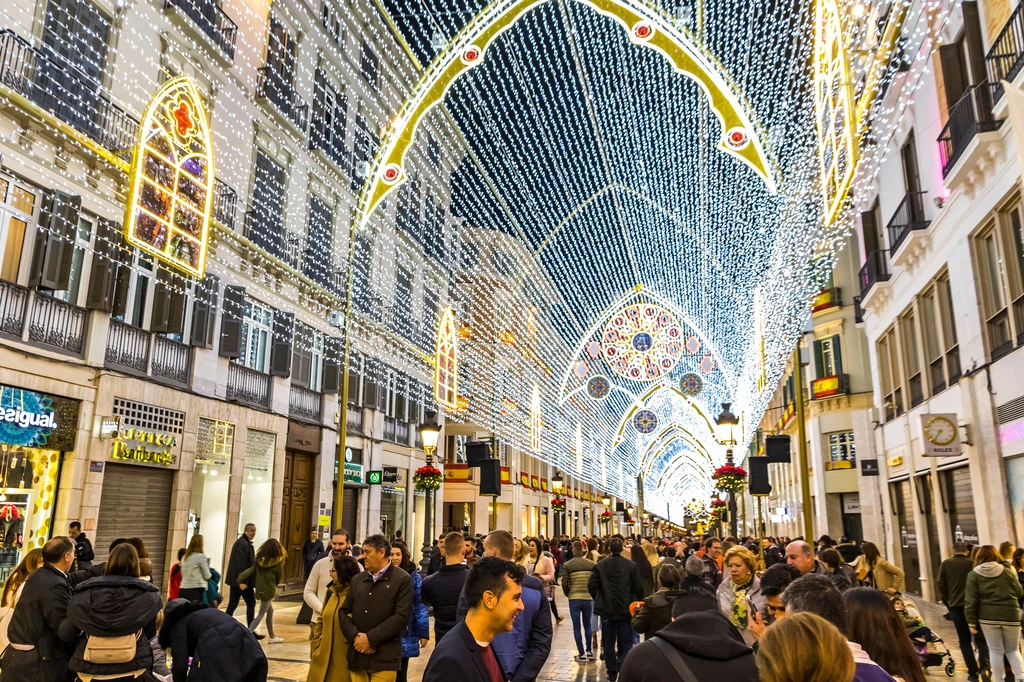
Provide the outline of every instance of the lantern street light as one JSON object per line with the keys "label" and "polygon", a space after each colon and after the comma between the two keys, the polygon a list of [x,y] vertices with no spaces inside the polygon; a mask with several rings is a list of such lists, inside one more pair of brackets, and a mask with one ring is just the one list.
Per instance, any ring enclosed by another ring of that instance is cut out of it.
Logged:
{"label": "lantern street light", "polygon": [[[437,412],[429,411],[425,413],[424,421],[418,428],[425,456],[425,466],[433,466],[433,458],[437,448],[441,428],[437,422]],[[433,551],[432,546],[433,525],[434,491],[427,489],[425,493],[425,502],[423,548],[423,559],[421,563],[425,573],[429,565],[430,557]]]}
{"label": "lantern street light", "polygon": [[608,507],[610,506],[611,502],[611,500],[609,496],[605,495],[602,500],[602,502],[603,506]]}
{"label": "lantern street light", "polygon": [[[555,494],[560,496],[564,488],[564,481],[561,473],[557,469],[555,475],[551,478],[552,490]],[[556,538],[560,537],[562,528],[564,525],[562,517],[563,512],[555,511],[554,513],[555,529],[554,537]]]}
{"label": "lantern street light", "polygon": [[552,490],[557,493],[559,493],[563,490],[564,482],[561,473],[556,470],[555,474],[552,478]]}
{"label": "lantern street light", "polygon": [[[730,466],[733,464],[733,448],[736,443],[736,428],[739,424],[737,417],[731,412],[731,403],[722,403],[722,411],[716,420],[716,437],[719,442],[726,447],[726,464]],[[736,536],[737,532],[736,509],[735,493],[729,489],[728,494],[729,522],[731,536]]]}

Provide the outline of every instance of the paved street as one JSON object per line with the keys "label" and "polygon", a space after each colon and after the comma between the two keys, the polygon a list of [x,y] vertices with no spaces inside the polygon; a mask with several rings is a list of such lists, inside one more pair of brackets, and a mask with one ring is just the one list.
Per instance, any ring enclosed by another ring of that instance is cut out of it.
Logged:
{"label": "paved street", "polygon": [[[263,640],[264,647],[270,660],[270,680],[282,682],[304,682],[308,666],[308,627],[294,624],[299,608],[299,602],[280,602],[275,608],[275,629],[278,636],[284,637],[285,643],[269,645]],[[573,660],[576,654],[572,627],[567,617],[561,625],[556,625],[552,653],[538,680],[595,682],[606,680],[603,663],[579,664]],[[927,625],[943,637],[957,662],[957,672],[953,680],[964,681],[968,678],[956,642],[956,635],[951,623],[942,618],[945,609],[940,605],[916,600]],[[429,644],[420,657],[410,662],[409,680],[419,680],[430,654],[434,641]],[[940,667],[926,669],[927,677],[937,679],[950,679]],[[568,604],[559,590],[559,613],[568,614]]]}

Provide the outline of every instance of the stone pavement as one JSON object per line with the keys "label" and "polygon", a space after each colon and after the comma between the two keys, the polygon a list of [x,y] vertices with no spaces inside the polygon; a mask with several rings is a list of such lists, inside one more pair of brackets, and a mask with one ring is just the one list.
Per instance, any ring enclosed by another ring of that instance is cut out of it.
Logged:
{"label": "stone pavement", "polygon": [[[275,604],[275,634],[285,639],[284,643],[269,645],[264,638],[262,643],[269,659],[270,680],[280,682],[305,682],[309,662],[308,626],[295,625],[295,621],[300,605],[298,601],[280,601]],[[545,681],[602,682],[606,680],[603,663],[578,664],[573,660],[576,654],[572,627],[567,616],[562,624],[554,626],[555,633],[551,655],[538,680]],[[957,662],[956,676],[949,679],[940,667],[926,669],[927,678],[966,681],[967,677],[957,643],[956,634],[951,622],[941,618],[945,610],[941,605],[914,598],[927,625],[943,638]],[[432,632],[431,642],[421,653],[420,658],[410,660],[409,681],[419,681],[434,645]],[[567,615],[569,611],[567,601],[558,589],[559,613]],[[244,621],[244,604],[236,613]],[[261,625],[259,632],[266,632]]]}

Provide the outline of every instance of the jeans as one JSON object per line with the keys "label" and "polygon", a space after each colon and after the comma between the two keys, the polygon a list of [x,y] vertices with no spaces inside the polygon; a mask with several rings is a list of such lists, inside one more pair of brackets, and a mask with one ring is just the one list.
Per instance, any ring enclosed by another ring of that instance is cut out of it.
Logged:
{"label": "jeans", "polygon": [[1017,648],[1021,633],[1020,625],[997,625],[981,624],[981,629],[988,646],[992,671],[992,679],[997,682],[1003,680],[1005,670],[1003,656],[1008,660],[1016,680],[1024,680],[1024,662]]}
{"label": "jeans", "polygon": [[626,656],[634,645],[633,632],[629,619],[620,621],[603,619],[602,630],[604,657],[609,680],[615,682],[620,668]]}
{"label": "jeans", "polygon": [[275,638],[273,626],[273,604],[272,600],[261,600],[259,612],[256,617],[249,626],[250,632],[255,632],[264,616],[266,616],[266,629],[268,634],[271,639]]}
{"label": "jeans", "polygon": [[592,654],[592,625],[591,621],[593,609],[593,600],[569,600],[570,617],[573,627],[575,640],[579,655]]}
{"label": "jeans", "polygon": [[553,597],[549,602],[552,615],[556,620],[560,617],[557,610],[557,603],[555,598]]}
{"label": "jeans", "polygon": [[[958,635],[960,649],[964,659],[969,675],[977,675],[980,669],[989,667],[989,656],[988,647],[984,637],[981,633],[972,636],[965,615],[963,606],[948,608]],[[977,648],[978,653],[976,661],[972,645],[972,639]]]}
{"label": "jeans", "polygon": [[229,602],[226,611],[227,615],[233,616],[238,604],[240,598],[244,600],[246,605],[246,625],[251,624],[255,617],[255,603],[254,588],[250,586],[245,590],[240,590],[237,586],[231,585],[230,590]]}

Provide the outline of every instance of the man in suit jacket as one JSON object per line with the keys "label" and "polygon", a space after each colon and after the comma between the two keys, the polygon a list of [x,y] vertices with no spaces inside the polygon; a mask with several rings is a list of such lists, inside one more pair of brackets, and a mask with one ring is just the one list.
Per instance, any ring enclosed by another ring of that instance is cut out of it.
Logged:
{"label": "man in suit jacket", "polygon": [[495,557],[484,557],[475,564],[467,577],[464,592],[469,609],[464,620],[460,622],[435,646],[422,678],[423,682],[505,682],[505,676],[491,643],[498,634],[511,632],[517,617],[524,608],[522,600],[522,583],[526,569],[511,562]]}

